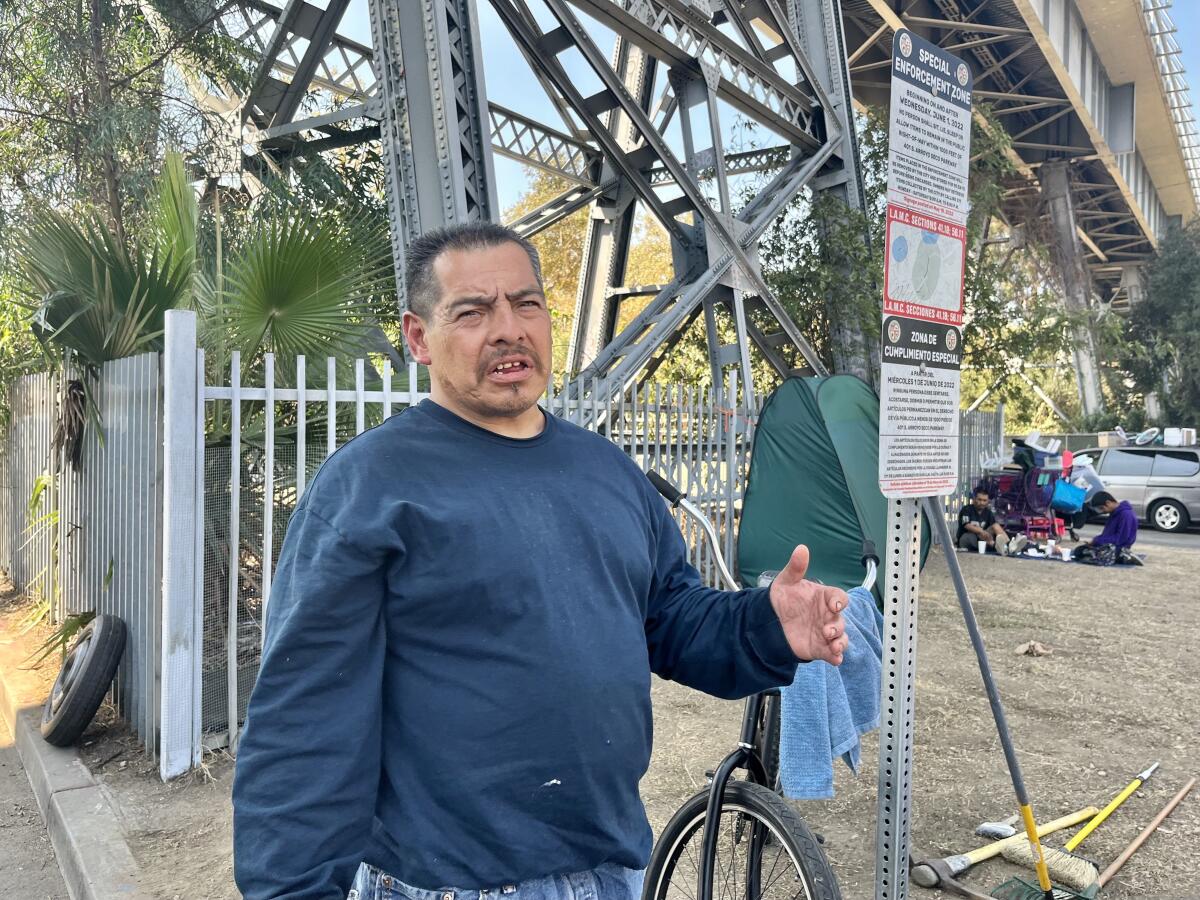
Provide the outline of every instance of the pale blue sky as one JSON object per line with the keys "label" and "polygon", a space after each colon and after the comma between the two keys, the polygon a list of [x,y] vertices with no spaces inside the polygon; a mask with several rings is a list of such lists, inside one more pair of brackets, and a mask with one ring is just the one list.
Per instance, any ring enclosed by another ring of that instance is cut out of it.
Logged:
{"label": "pale blue sky", "polygon": [[1192,88],[1193,104],[1197,101],[1200,88],[1200,3],[1195,0],[1177,0],[1170,13],[1178,29],[1176,37],[1183,51],[1183,60],[1187,70],[1189,83]]}
{"label": "pale blue sky", "polygon": [[1182,50],[1182,57],[1186,70],[1186,78],[1189,83],[1193,114],[1200,120],[1200,61],[1200,0],[1176,0],[1170,13],[1177,28],[1176,38]]}

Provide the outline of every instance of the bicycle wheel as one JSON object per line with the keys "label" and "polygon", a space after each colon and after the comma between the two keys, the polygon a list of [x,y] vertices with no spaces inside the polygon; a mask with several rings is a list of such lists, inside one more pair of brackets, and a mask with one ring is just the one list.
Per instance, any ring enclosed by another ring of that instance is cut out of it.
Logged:
{"label": "bicycle wheel", "polygon": [[781,695],[777,692],[773,692],[764,697],[757,727],[755,740],[766,774],[766,786],[777,792],[780,788],[779,777],[781,721]]}
{"label": "bicycle wheel", "polygon": [[[713,880],[713,900],[841,900],[841,893],[823,850],[803,820],[783,799],[760,785],[733,780],[727,784],[721,812]],[[707,810],[708,791],[701,792],[687,800],[661,833],[648,865],[642,900],[709,900],[696,897]]]}

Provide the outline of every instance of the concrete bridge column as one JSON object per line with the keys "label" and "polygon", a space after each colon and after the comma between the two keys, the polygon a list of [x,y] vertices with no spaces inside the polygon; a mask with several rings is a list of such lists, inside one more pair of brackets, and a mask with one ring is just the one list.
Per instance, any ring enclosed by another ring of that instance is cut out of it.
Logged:
{"label": "concrete bridge column", "polygon": [[1067,161],[1051,161],[1042,165],[1040,172],[1042,192],[1051,220],[1051,241],[1053,257],[1062,279],[1065,307],[1073,315],[1085,316],[1085,322],[1076,326],[1074,334],[1074,357],[1081,407],[1086,416],[1102,411],[1104,406],[1090,309],[1091,283],[1076,229],[1076,223],[1069,183],[1069,170]]}

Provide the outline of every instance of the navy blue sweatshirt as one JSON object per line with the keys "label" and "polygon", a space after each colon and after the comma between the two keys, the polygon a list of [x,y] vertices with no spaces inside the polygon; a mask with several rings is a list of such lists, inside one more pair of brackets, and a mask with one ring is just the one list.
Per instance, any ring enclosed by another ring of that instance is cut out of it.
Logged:
{"label": "navy blue sweatshirt", "polygon": [[266,643],[239,750],[233,794],[236,881],[248,900],[342,900],[363,858],[416,887],[486,888],[613,863],[640,869],[647,863],[652,836],[637,789],[652,752],[651,672],[721,697],[736,698],[792,681],[796,664],[764,588],[726,594],[702,586],[669,510],[634,463],[608,440],[548,415],[541,435],[522,441],[495,435],[428,401],[349,442],[323,465],[288,525],[268,610]]}

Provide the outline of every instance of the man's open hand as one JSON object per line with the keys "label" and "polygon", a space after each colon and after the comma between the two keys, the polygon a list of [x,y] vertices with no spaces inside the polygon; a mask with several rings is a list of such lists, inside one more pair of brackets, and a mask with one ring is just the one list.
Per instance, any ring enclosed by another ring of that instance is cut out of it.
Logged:
{"label": "man's open hand", "polygon": [[806,660],[823,660],[835,666],[841,663],[848,644],[842,612],[848,607],[848,595],[842,590],[806,580],[805,576],[809,562],[809,552],[807,546],[801,545],[795,548],[786,567],[770,584],[770,601],[780,620],[790,647],[797,657]]}

